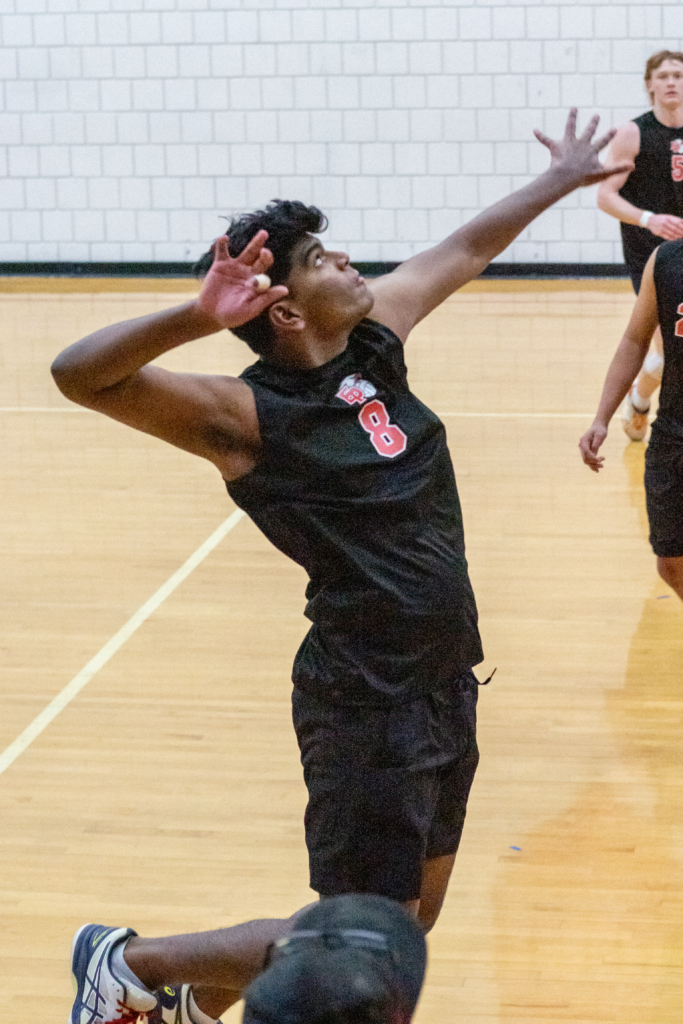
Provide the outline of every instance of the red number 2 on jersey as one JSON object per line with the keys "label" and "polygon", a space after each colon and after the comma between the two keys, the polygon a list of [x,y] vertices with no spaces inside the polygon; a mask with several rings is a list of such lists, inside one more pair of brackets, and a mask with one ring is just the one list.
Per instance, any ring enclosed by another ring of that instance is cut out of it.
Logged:
{"label": "red number 2 on jersey", "polygon": [[674,154],[671,159],[672,177],[673,181],[678,182],[683,181],[683,155]]}
{"label": "red number 2 on jersey", "polygon": [[404,432],[397,426],[390,423],[388,413],[383,402],[376,399],[363,406],[359,413],[358,418],[361,425],[370,436],[371,443],[380,455],[389,458],[393,458],[402,453],[406,448],[407,438]]}
{"label": "red number 2 on jersey", "polygon": [[[674,332],[675,336],[679,337],[683,337],[683,316],[677,320],[675,325]],[[683,314],[683,302],[677,306],[677,311],[678,315]]]}

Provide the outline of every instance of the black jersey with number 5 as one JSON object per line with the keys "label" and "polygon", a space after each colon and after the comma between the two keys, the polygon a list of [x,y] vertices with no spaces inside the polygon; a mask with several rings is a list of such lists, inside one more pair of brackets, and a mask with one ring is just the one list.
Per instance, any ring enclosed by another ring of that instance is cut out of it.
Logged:
{"label": "black jersey with number 5", "polygon": [[660,244],[655,257],[654,278],[657,300],[658,316],[662,334],[664,350],[664,365],[656,424],[659,429],[683,438],[683,239]]}
{"label": "black jersey with number 5", "polygon": [[314,623],[297,654],[293,678],[296,685],[331,700],[380,702],[411,699],[444,683],[482,660],[475,601],[467,572],[461,510],[443,424],[409,389],[402,345],[392,330],[366,319],[352,331],[346,350],[320,367],[301,371],[260,360],[241,375],[254,394],[263,449],[253,471],[226,486],[232,498],[254,521],[274,545],[305,568],[309,577],[306,614]]}
{"label": "black jersey with number 5", "polygon": [[[667,214],[683,217],[683,128],[669,128],[660,122],[651,110],[633,120],[640,131],[640,145],[634,168],[618,193],[636,207],[658,214]],[[625,260],[631,270],[642,271],[647,260],[661,240],[646,228],[622,222],[620,226]]]}

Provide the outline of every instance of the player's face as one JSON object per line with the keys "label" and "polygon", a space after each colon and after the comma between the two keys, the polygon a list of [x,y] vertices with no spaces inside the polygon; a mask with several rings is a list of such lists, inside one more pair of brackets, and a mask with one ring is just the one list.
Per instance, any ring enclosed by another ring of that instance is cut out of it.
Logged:
{"label": "player's face", "polygon": [[373,304],[373,297],[361,275],[351,265],[347,253],[327,250],[316,237],[309,235],[298,244],[293,255],[292,269],[286,282],[293,300],[302,307],[305,319],[312,327],[319,326],[334,330],[348,325],[353,326],[368,314]]}
{"label": "player's face", "polygon": [[665,60],[652,74],[647,84],[654,101],[668,107],[683,105],[683,64],[675,60]]}

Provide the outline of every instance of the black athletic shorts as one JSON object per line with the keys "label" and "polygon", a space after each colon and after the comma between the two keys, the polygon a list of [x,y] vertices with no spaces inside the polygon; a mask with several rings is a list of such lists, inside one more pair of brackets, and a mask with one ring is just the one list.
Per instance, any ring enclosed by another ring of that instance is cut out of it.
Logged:
{"label": "black athletic shorts", "polygon": [[464,824],[467,801],[479,758],[476,737],[477,679],[469,670],[452,683],[409,703],[386,706],[342,706],[328,703],[296,688],[293,693],[293,716],[309,798],[305,821],[312,889],[328,897],[351,892],[373,893],[404,902],[419,898],[424,859],[456,853]]}
{"label": "black athletic shorts", "polygon": [[650,529],[650,542],[655,554],[660,557],[683,557],[683,439],[658,429],[655,422],[645,456],[645,486],[647,510]]}
{"label": "black athletic shorts", "polygon": [[645,266],[651,254],[663,240],[648,231],[635,226],[626,224],[622,222],[620,226],[624,259],[636,296],[639,292]]}

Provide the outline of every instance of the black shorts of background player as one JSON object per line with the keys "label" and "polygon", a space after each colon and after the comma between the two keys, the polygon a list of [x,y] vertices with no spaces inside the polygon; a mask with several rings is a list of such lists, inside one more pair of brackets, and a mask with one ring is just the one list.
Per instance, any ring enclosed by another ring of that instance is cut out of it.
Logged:
{"label": "black shorts of background player", "polygon": [[653,330],[659,325],[663,337],[664,365],[658,411],[647,450],[645,465],[645,486],[651,545],[656,556],[658,573],[683,601],[683,315],[683,240],[662,243],[649,258],[645,267],[641,287],[631,319],[608,371],[596,419],[579,443],[584,462],[597,472],[605,460],[597,453],[606,436],[609,423],[645,358]]}
{"label": "black shorts of background player", "polygon": [[[651,56],[647,61],[644,78],[653,109],[619,127],[610,148],[612,160],[634,160],[635,168],[631,173],[610,178],[602,183],[598,191],[598,204],[601,209],[620,220],[624,258],[637,295],[644,267],[650,255],[663,239],[674,240],[683,237],[683,53],[664,50]],[[622,427],[631,440],[643,440],[646,435],[651,397],[661,381],[663,361],[661,333],[658,328],[653,337],[651,350],[638,377],[626,397],[622,413]]]}
{"label": "black shorts of background player", "polygon": [[85,925],[76,934],[72,947],[72,971],[76,993],[69,1024],[81,1024],[85,1020],[119,1024],[206,1024],[244,996],[243,1024],[273,1024],[276,1020],[294,1024],[368,1022],[375,1024],[409,1024],[418,1000],[426,967],[425,936],[413,916],[398,904],[379,896],[347,895],[308,906],[288,919],[262,919],[215,931],[148,939],[139,937],[132,929]]}
{"label": "black shorts of background player", "polygon": [[[54,377],[65,396],[212,461],[223,476],[230,493],[274,543],[308,571],[307,614],[313,623],[294,664],[295,712],[310,802],[305,819],[313,885],[324,897],[362,891],[394,898],[411,907],[427,930],[438,917],[452,868],[476,756],[473,733],[473,666],[482,659],[475,603],[467,572],[460,506],[442,422],[409,392],[402,346],[413,327],[450,294],[477,275],[542,211],[578,186],[598,181],[627,167],[603,168],[597,154],[613,133],[593,145],[596,118],[578,139],[574,109],[561,142],[536,135],[552,152],[549,170],[433,247],[372,282],[364,282],[343,252],[327,250],[315,235],[326,226],[320,211],[296,202],[280,202],[236,220],[213,248],[200,297],[178,308],[104,328],[67,349],[53,364]],[[173,373],[151,364],[161,353],[229,326],[261,356],[240,378]],[[269,270],[274,286],[259,296],[254,275]],[[327,739],[339,732],[348,738],[331,759]],[[370,717],[373,742],[365,746]]]}

